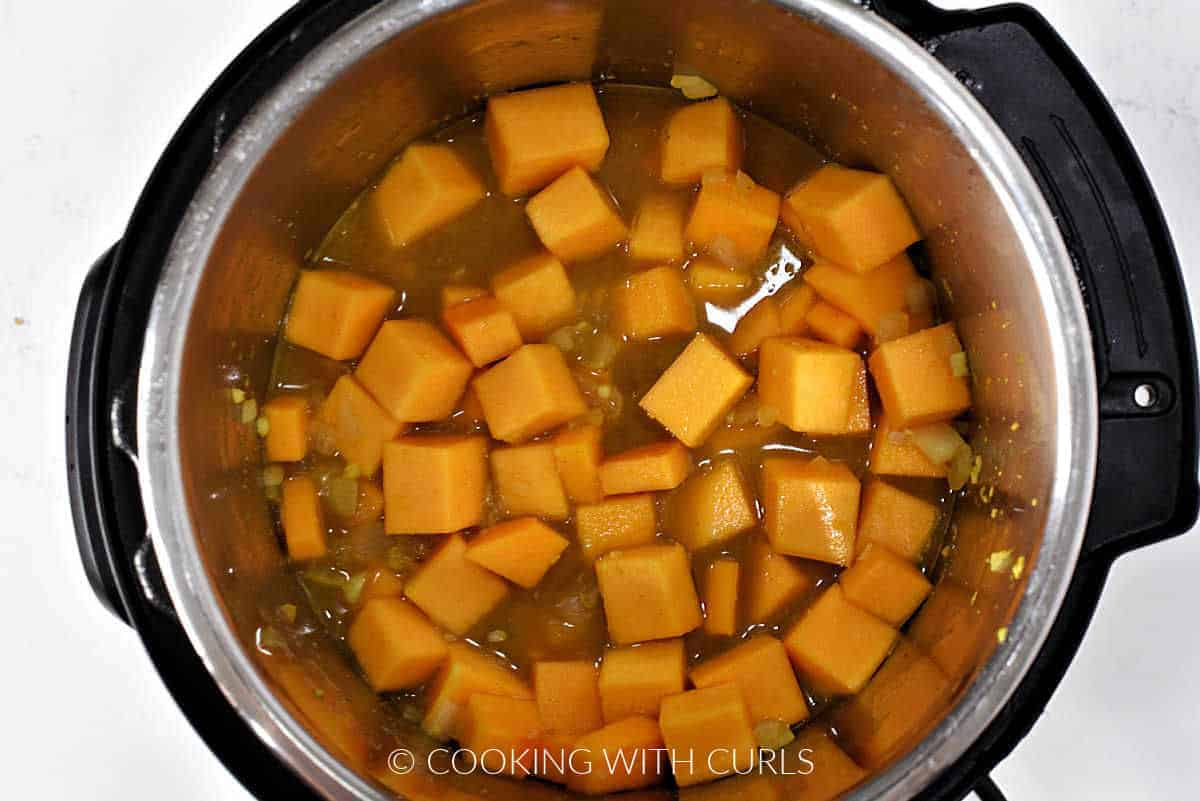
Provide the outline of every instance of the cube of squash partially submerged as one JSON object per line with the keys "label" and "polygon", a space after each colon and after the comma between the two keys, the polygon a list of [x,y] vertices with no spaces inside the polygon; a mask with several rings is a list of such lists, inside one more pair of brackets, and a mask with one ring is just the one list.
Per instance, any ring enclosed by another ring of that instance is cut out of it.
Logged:
{"label": "cube of squash partially submerged", "polygon": [[764,504],[764,527],[773,548],[778,552],[844,566],[850,564],[854,557],[861,483],[845,464],[828,461],[820,457],[810,460],[800,457],[779,455],[765,458],[762,471],[762,496]]}
{"label": "cube of squash partially submerged", "polygon": [[399,598],[380,598],[366,603],[356,617],[347,634],[347,642],[376,692],[392,692],[419,685],[431,676],[446,657],[447,649],[443,636],[415,606]]}
{"label": "cube of squash partially submerged", "polygon": [[731,104],[722,96],[713,99],[685,106],[672,114],[665,127],[661,151],[661,177],[664,182],[676,184],[696,183],[706,171],[736,172],[741,165],[743,144],[740,122]]}
{"label": "cube of squash partially submerged", "polygon": [[664,741],[672,756],[675,779],[681,787],[713,780],[736,772],[748,773],[757,762],[757,744],[741,690],[737,685],[727,683],[689,691],[664,699],[659,719]]}
{"label": "cube of squash partially submerged", "polygon": [[390,534],[415,534],[450,533],[478,524],[482,519],[487,487],[487,439],[480,436],[435,435],[413,435],[390,441],[383,446],[385,510],[385,529]]}
{"label": "cube of squash partially submerged", "polygon": [[749,270],[742,268],[728,266],[710,257],[698,257],[688,262],[686,273],[687,283],[693,295],[699,300],[721,306],[733,306],[749,295],[754,285],[754,280]]}
{"label": "cube of squash partially submerged", "polygon": [[445,740],[457,735],[462,714],[467,701],[472,695],[481,694],[522,699],[534,699],[533,691],[513,670],[495,658],[466,643],[455,642],[448,644],[446,659],[426,693],[427,705],[422,727],[431,736]]}
{"label": "cube of squash partially submerged", "polygon": [[876,543],[904,558],[914,562],[920,561],[928,548],[938,519],[938,509],[933,503],[902,490],[884,481],[874,480],[869,483],[863,492],[858,531],[860,551],[871,543]]}
{"label": "cube of squash partially submerged", "polygon": [[700,626],[702,617],[686,549],[677,544],[643,546],[609,553],[596,562],[596,571],[611,639],[618,645],[680,636]]}
{"label": "cube of squash partially submerged", "polygon": [[587,405],[558,348],[552,345],[535,344],[524,346],[476,378],[473,385],[484,412],[488,427],[493,436],[505,442],[518,443],[559,426],[587,412]]}
{"label": "cube of squash partially submerged", "polygon": [[723,458],[689,478],[667,502],[666,531],[691,551],[695,551],[724,542],[751,528],[758,523],[754,496],[736,461],[728,458]]}
{"label": "cube of squash partially submerged", "polygon": [[929,594],[932,586],[922,573],[910,562],[878,545],[868,544],[857,557],[853,565],[840,576],[839,581],[848,600],[891,625],[899,627],[913,614]]}
{"label": "cube of squash partially submerged", "polygon": [[611,551],[650,543],[655,539],[657,531],[657,521],[654,497],[647,493],[613,497],[594,504],[580,504],[575,511],[576,536],[586,559],[594,560]]}
{"label": "cube of squash partially submerged", "polygon": [[745,357],[759,350],[764,340],[782,335],[783,331],[778,301],[772,296],[767,296],[755,304],[738,322],[730,337],[730,350],[738,356]]}
{"label": "cube of squash partially submerged", "polygon": [[264,404],[261,412],[268,422],[269,429],[265,441],[266,458],[270,461],[282,462],[301,461],[307,456],[308,444],[308,425],[309,411],[308,402],[302,397],[295,395],[282,395],[274,398]]}
{"label": "cube of squash partially submerged", "polygon": [[668,490],[679,486],[693,469],[690,452],[676,440],[668,440],[628,450],[605,459],[601,465],[601,485],[606,495],[618,495]]}
{"label": "cube of squash partially submerged", "polygon": [[463,352],[476,367],[482,367],[506,356],[521,346],[523,342],[514,315],[493,297],[485,296],[447,307],[441,316],[447,329]]}
{"label": "cube of squash partially submerged", "polygon": [[509,593],[506,581],[466,558],[467,544],[461,535],[455,534],[448,537],[408,580],[405,590],[406,596],[435,622],[452,633],[462,636],[498,606]]}
{"label": "cube of squash partially submerged", "polygon": [[758,392],[761,404],[773,410],[777,420],[793,430],[816,436],[833,436],[859,433],[866,412],[865,429],[860,433],[867,433],[869,429],[864,367],[860,355],[848,349],[811,339],[779,337],[766,340],[761,347],[759,358]]}
{"label": "cube of squash partially submerged", "polygon": [[531,773],[534,759],[534,747],[539,743],[542,730],[537,704],[533,700],[478,693],[468,696],[460,721],[458,738],[463,746],[478,756],[480,768],[491,775],[506,774],[522,779]]}
{"label": "cube of squash partially submerged", "polygon": [[324,556],[327,551],[326,536],[327,531],[315,482],[307,476],[295,476],[283,482],[280,509],[280,517],[289,558],[296,562]]}
{"label": "cube of squash partially submerged", "polygon": [[714,636],[731,636],[735,634],[738,626],[737,613],[739,603],[739,582],[741,567],[738,562],[730,559],[721,559],[710,564],[703,574],[701,580],[701,594],[704,610],[704,632]]}
{"label": "cube of squash partially submerged", "polygon": [[574,167],[565,173],[527,202],[526,213],[541,242],[552,253],[565,262],[577,261],[599,256],[627,238],[628,230],[617,209],[611,195],[580,167]]}
{"label": "cube of squash partially submerged", "polygon": [[708,438],[754,381],[708,334],[698,334],[642,398],[638,405],[688,447],[698,447]]}
{"label": "cube of squash partially submerged", "polygon": [[804,272],[804,282],[815,290],[825,301],[851,316],[869,333],[874,334],[879,330],[879,321],[887,315],[907,311],[907,299],[910,288],[921,280],[908,256],[903,253],[868,273],[858,273],[827,262],[818,262]]}
{"label": "cube of squash partially submerged", "polygon": [[294,291],[284,327],[284,339],[332,359],[345,360],[357,358],[367,346],[383,319],[394,306],[396,293],[391,287],[350,272],[335,270],[306,270],[301,272]]}
{"label": "cube of squash partially submerged", "polygon": [[454,410],[473,372],[473,365],[447,338],[428,322],[421,320],[393,320],[383,324],[355,372],[355,377],[398,422],[436,421],[449,416]]}
{"label": "cube of squash partially submerged", "polygon": [[946,477],[946,466],[933,463],[903,430],[897,431],[893,429],[886,415],[881,415],[877,424],[870,454],[869,468],[872,473],[885,476],[904,476],[938,478]]}
{"label": "cube of squash partially submerged", "polygon": [[744,610],[747,624],[766,623],[803,597],[816,586],[817,576],[811,568],[811,564],[796,560],[774,550],[764,538],[756,536],[750,542],[746,558],[743,583],[745,598]]}
{"label": "cube of squash partially submerged", "polygon": [[553,444],[547,440],[522,445],[497,448],[491,452],[490,461],[494,487],[501,508],[510,516],[534,515],[557,520],[565,519],[569,511],[568,500],[559,475]]}
{"label": "cube of squash partially submerged", "polygon": [[392,247],[401,247],[421,238],[466,212],[485,197],[486,189],[481,179],[453,147],[445,144],[414,143],[408,146],[398,160],[392,164],[368,198],[368,211]]}
{"label": "cube of squash partially submerged", "polygon": [[578,660],[574,661],[539,661],[534,664],[533,673],[535,694],[543,727],[547,732],[580,735],[599,729],[603,726],[598,670],[591,661]]}
{"label": "cube of squash partially submerged", "polygon": [[597,503],[603,499],[604,493],[600,480],[600,467],[603,458],[602,441],[603,430],[599,425],[589,424],[566,429],[558,434],[553,440],[554,452],[560,478],[568,498],[574,503],[585,504]]}
{"label": "cube of squash partially submerged", "polygon": [[684,228],[687,204],[684,195],[659,192],[645,195],[634,218],[629,237],[629,256],[641,261],[675,262],[682,261],[685,255]]}
{"label": "cube of squash partially submerged", "polygon": [[495,525],[483,530],[469,542],[465,555],[467,559],[525,588],[533,588],[559,559],[569,543],[563,536],[535,518],[525,517]]}
{"label": "cube of squash partially submerged", "polygon": [[807,701],[797,681],[784,646],[774,636],[759,634],[720,655],[706,660],[691,670],[690,676],[694,686],[701,688],[725,684],[734,684],[741,690],[752,725],[767,720],[776,720],[790,725],[808,719]]}
{"label": "cube of squash partially submerged", "polygon": [[694,333],[697,327],[696,309],[679,270],[669,266],[662,266],[636,273],[618,284],[613,290],[611,323],[613,332],[630,341],[643,341],[663,337]]}
{"label": "cube of squash partially submerged", "polygon": [[370,476],[375,473],[381,462],[383,445],[403,432],[404,428],[351,376],[347,375],[338,379],[318,410],[317,418],[331,429],[335,446],[347,463],[358,465],[363,474]]}
{"label": "cube of squash partially submerged", "polygon": [[953,419],[971,406],[970,388],[966,378],[955,374],[951,361],[952,356],[963,351],[952,322],[880,344],[871,355],[868,363],[886,413],[893,426],[903,429]]}
{"label": "cube of squash partially submerged", "polygon": [[492,280],[492,290],[497,299],[514,316],[519,332],[525,341],[537,341],[555,329],[574,320],[576,316],[576,295],[562,263],[551,253],[543,251],[521,260],[494,276]]}
{"label": "cube of squash partially submerged", "polygon": [[793,664],[807,680],[814,691],[824,695],[853,695],[862,689],[891,650],[899,636],[897,631],[877,618],[847,601],[839,585],[835,584],[824,591],[785,635],[783,641]]}
{"label": "cube of squash partially submerged", "polygon": [[599,678],[599,689],[604,720],[611,723],[633,716],[643,716],[657,718],[663,698],[684,691],[686,684],[686,657],[683,639],[673,639],[668,641],[647,643],[630,647],[611,648],[605,651],[601,664]]}
{"label": "cube of squash partially submerged", "polygon": [[663,742],[658,722],[644,717],[630,717],[583,736],[574,743],[571,765],[566,777],[568,787],[575,792],[591,795],[601,795],[652,786],[667,772],[666,758],[662,754]]}
{"label": "cube of squash partially submerged", "polygon": [[706,175],[689,215],[685,235],[695,246],[734,266],[751,264],[764,255],[778,221],[780,200],[777,194],[757,184],[748,176],[741,172],[735,174]]}
{"label": "cube of squash partially submerged", "polygon": [[863,336],[864,330],[854,318],[831,305],[822,301],[817,301],[807,313],[805,320],[808,330],[813,337],[847,349],[855,348]]}

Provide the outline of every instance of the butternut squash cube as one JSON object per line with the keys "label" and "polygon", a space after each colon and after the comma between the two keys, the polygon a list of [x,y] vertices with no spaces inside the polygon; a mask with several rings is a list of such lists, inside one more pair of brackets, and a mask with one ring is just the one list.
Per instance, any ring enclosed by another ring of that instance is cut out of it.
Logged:
{"label": "butternut squash cube", "polygon": [[872,473],[884,476],[903,476],[941,478],[946,476],[946,467],[932,462],[916,444],[900,430],[897,437],[891,436],[894,431],[885,414],[879,419],[874,436],[870,456],[869,468]]}
{"label": "butternut squash cube", "polygon": [[811,725],[801,729],[794,741],[782,751],[781,766],[802,764],[805,759],[815,767],[807,773],[797,770],[791,775],[781,777],[781,797],[790,801],[833,801],[867,777],[867,773],[852,760],[836,743],[826,730]]}
{"label": "butternut squash cube", "polygon": [[388,534],[425,534],[454,532],[477,524],[482,520],[487,487],[487,446],[485,437],[450,435],[417,435],[402,437],[385,444],[383,453],[385,508],[385,528]]}
{"label": "butternut squash cube", "polygon": [[789,288],[778,296],[778,301],[782,336],[803,337],[808,335],[808,325],[806,318],[809,312],[818,300],[816,291],[808,283],[799,283],[799,285]]}
{"label": "butternut squash cube", "polygon": [[862,328],[873,335],[878,331],[880,320],[886,315],[907,311],[907,295],[909,288],[920,280],[907,254],[902,253],[868,273],[858,273],[827,262],[818,262],[806,270],[803,277],[806,285],[812,287],[826,302],[854,318]]}
{"label": "butternut squash cube", "polygon": [[864,436],[870,434],[872,425],[870,409],[870,401],[866,365],[861,361],[850,406],[850,416],[843,434],[849,436]]}
{"label": "butternut squash cube", "polygon": [[817,576],[807,565],[775,551],[764,538],[757,536],[751,540],[745,561],[744,584],[746,624],[767,623],[811,591],[817,585]]}
{"label": "butternut squash cube", "polygon": [[687,282],[694,296],[701,301],[727,307],[736,305],[750,293],[754,285],[754,280],[749,271],[743,268],[728,266],[710,257],[701,256],[688,263],[686,273]]}
{"label": "butternut squash cube", "polygon": [[920,562],[929,546],[938,518],[938,508],[933,504],[879,479],[868,483],[863,493],[858,530],[859,552],[869,544],[875,543],[912,562]]}
{"label": "butternut squash cube", "polygon": [[861,341],[864,330],[853,317],[822,301],[818,301],[811,308],[805,318],[805,322],[811,335],[816,338],[851,350]]}
{"label": "butternut squash cube", "polygon": [[591,661],[537,661],[533,669],[535,695],[543,727],[547,732],[581,735],[597,730],[603,726],[603,720],[599,688],[599,672]]}
{"label": "butternut squash cube", "polygon": [[631,717],[610,724],[577,740],[571,753],[570,769],[567,773],[567,786],[575,792],[590,795],[604,795],[656,785],[666,771],[665,759],[662,753],[663,742],[658,723],[654,720],[643,717]]}
{"label": "butternut squash cube", "polygon": [[524,445],[493,449],[490,458],[493,483],[501,507],[509,517],[532,515],[561,520],[567,517],[569,510],[568,501],[558,472],[553,443],[542,441]]}
{"label": "butternut squash cube", "polygon": [[518,443],[555,428],[586,413],[587,405],[558,348],[548,344],[534,344],[521,347],[511,355],[476,378],[473,384],[490,431],[495,438],[511,443]]}
{"label": "butternut squash cube", "polygon": [[596,571],[610,636],[614,643],[625,644],[680,636],[700,626],[702,617],[686,550],[679,544],[641,546],[609,553],[596,561]]}
{"label": "butternut squash cube", "polygon": [[527,589],[535,587],[561,556],[569,542],[556,531],[532,516],[496,524],[483,530],[469,542],[465,555],[467,559]]}
{"label": "butternut squash cube", "polygon": [[350,360],[361,355],[385,317],[394,308],[396,293],[391,287],[350,272],[335,270],[303,270],[297,280],[284,328],[284,336],[287,341],[335,360]]}
{"label": "butternut squash cube", "polygon": [[295,395],[276,396],[262,406],[262,413],[268,422],[269,429],[265,441],[266,458],[270,461],[279,462],[303,461],[308,452],[308,425],[309,411],[308,402],[302,397]]}
{"label": "butternut squash cube", "polygon": [[327,551],[326,535],[327,531],[315,482],[307,476],[294,476],[285,481],[282,487],[280,509],[280,519],[283,530],[289,558],[295,562],[318,558],[325,555]]}
{"label": "butternut squash cube", "polygon": [[368,198],[369,211],[390,245],[397,248],[410,244],[465,213],[486,196],[484,182],[452,146],[444,144],[415,143],[409,145],[398,160],[392,164]]}
{"label": "butternut squash cube", "polygon": [[532,700],[507,697],[502,695],[472,694],[467,699],[460,723],[458,740],[478,757],[480,768],[492,775],[507,774],[517,778],[523,778],[531,773],[536,747],[539,743],[542,730],[537,704]]}
{"label": "butternut squash cube", "polygon": [[748,773],[757,763],[757,745],[740,688],[734,684],[720,684],[667,697],[663,700],[659,723],[664,742],[671,753],[676,782],[683,787],[710,781],[735,772]]}
{"label": "butternut squash cube", "polygon": [[472,285],[449,284],[442,287],[440,291],[441,307],[445,310],[455,305],[477,299],[488,295],[488,291],[484,288]]}
{"label": "butternut squash cube", "polygon": [[373,476],[381,463],[383,445],[403,432],[406,427],[394,420],[352,376],[344,375],[338,379],[318,410],[317,418],[331,429],[336,447],[346,462],[357,465],[363,474]]}
{"label": "butternut squash cube", "polygon": [[432,676],[447,655],[446,643],[442,635],[415,606],[399,598],[380,598],[367,602],[355,618],[347,633],[347,642],[375,692],[392,692],[419,685]]}
{"label": "butternut squash cube", "polygon": [[473,365],[432,324],[422,320],[393,320],[383,324],[355,371],[355,377],[398,422],[419,422],[441,420],[453,412],[473,372]]}
{"label": "butternut squash cube", "polygon": [[844,566],[853,562],[861,486],[858,479],[845,464],[829,461],[819,457],[810,460],[793,456],[769,456],[763,461],[762,475],[765,531],[773,548],[781,553]]}
{"label": "butternut squash cube", "polygon": [[704,631],[711,636],[733,636],[737,631],[737,614],[739,594],[739,579],[741,568],[738,562],[728,559],[721,559],[712,563],[704,573],[701,584],[701,593],[704,610]]}
{"label": "butternut squash cube", "polygon": [[789,193],[783,205],[783,221],[824,257],[857,273],[871,271],[897,255],[922,238],[906,205],[888,176],[830,164],[819,169]]}
{"label": "butternut squash cube", "polygon": [[853,695],[862,689],[892,649],[898,637],[895,629],[846,600],[839,584],[833,584],[806,611],[799,620],[785,635],[783,641],[793,664],[808,681],[813,691],[823,695]]}
{"label": "butternut squash cube", "polygon": [[611,648],[605,651],[599,672],[599,689],[604,720],[611,723],[633,716],[643,716],[657,718],[663,698],[685,691],[686,682],[686,655],[682,638],[667,641],[647,643],[631,647]]}
{"label": "butternut squash cube", "polygon": [[692,461],[689,451],[676,440],[669,440],[631,449],[605,459],[601,466],[601,485],[606,495],[617,495],[668,490],[679,486],[692,470]]}
{"label": "butternut squash cube", "polygon": [[754,305],[738,322],[730,338],[730,348],[733,353],[744,358],[757,351],[764,340],[781,335],[782,325],[778,302],[773,296],[767,296]]}
{"label": "butternut squash cube", "polygon": [[[745,775],[728,777],[717,782],[680,788],[677,794],[679,801],[796,801],[792,798],[782,795],[780,778],[769,768],[765,767]],[[764,762],[773,760],[774,754],[769,752],[760,752],[760,757]],[[789,760],[789,764],[802,764],[799,759]]]}
{"label": "butternut squash cube", "polygon": [[807,702],[794,673],[785,648],[779,640],[767,634],[760,634],[752,637],[727,652],[703,662],[692,670],[690,676],[694,687],[703,688],[732,683],[740,689],[752,725],[768,720],[780,721],[789,725],[806,720],[808,716]]}
{"label": "butternut squash cube", "polygon": [[878,545],[867,544],[850,568],[843,573],[839,579],[847,600],[895,627],[900,627],[917,609],[931,592],[933,586],[913,564]]}
{"label": "butternut squash cube", "polygon": [[580,735],[544,731],[541,737],[534,772],[539,778],[561,785],[565,785],[571,772],[575,769],[585,769],[581,755],[575,753],[575,742]]}
{"label": "butternut squash cube", "polygon": [[477,367],[482,367],[508,355],[523,344],[514,315],[493,297],[486,296],[451,306],[443,310],[443,322],[455,341],[470,361]]}
{"label": "butternut squash cube", "polygon": [[693,552],[730,540],[758,523],[755,507],[755,499],[736,461],[731,458],[722,458],[691,477],[667,500],[666,532]]}
{"label": "butternut squash cube", "polygon": [[708,438],[753,382],[752,377],[707,334],[698,334],[642,398],[638,405],[652,418],[657,421],[688,447],[697,448]]}
{"label": "butternut squash cube", "polygon": [[588,424],[565,430],[556,435],[553,441],[555,458],[560,478],[569,500],[578,504],[594,504],[604,499],[604,493],[600,480],[600,466],[603,459],[602,440],[603,431],[600,425]]}
{"label": "butternut squash cube", "polygon": [[521,680],[513,670],[495,658],[464,642],[452,642],[447,645],[447,655],[437,675],[426,691],[427,706],[422,729],[431,736],[440,739],[449,739],[457,736],[460,729],[460,721],[469,697],[478,694],[532,700],[534,696],[532,689]]}
{"label": "butternut squash cube", "polygon": [[684,235],[699,248],[734,266],[747,266],[764,256],[779,219],[780,198],[778,194],[757,184],[743,173],[706,176],[692,208]]}
{"label": "butternut squash cube", "polygon": [[535,341],[577,317],[576,296],[562,263],[549,252],[540,252],[515,263],[492,278],[492,290],[497,299],[513,314],[522,337],[527,341]]}
{"label": "butternut squash cube", "polygon": [[871,355],[868,363],[885,411],[894,427],[905,429],[953,419],[971,406],[971,396],[968,380],[954,374],[950,361],[950,356],[963,351],[952,322],[880,344]]}
{"label": "butternut squash cube", "polygon": [[657,523],[654,498],[650,493],[609,498],[595,504],[582,504],[575,509],[575,522],[577,539],[586,558],[593,561],[611,551],[647,544],[656,539]]}
{"label": "butternut squash cube", "polygon": [[448,537],[428,559],[422,563],[409,579],[405,590],[407,597],[436,623],[454,634],[462,636],[497,607],[507,596],[509,589],[504,580],[466,558],[467,544],[461,535],[455,534]]}
{"label": "butternut squash cube", "polygon": [[628,230],[607,190],[603,188],[582,168],[575,166],[527,201],[526,214],[544,246],[558,258],[566,262],[583,260],[599,256],[627,238]]}
{"label": "butternut squash cube", "polygon": [[688,105],[674,112],[668,121],[664,131],[661,156],[661,177],[664,182],[674,184],[690,184],[698,182],[706,171],[736,172],[740,168],[742,160],[742,135],[740,122],[731,104],[723,96]]}
{"label": "butternut squash cube", "polygon": [[591,172],[598,169],[609,147],[609,135],[592,86],[588,84],[567,84],[563,85],[492,96],[488,100],[485,124],[487,140],[493,166],[502,192],[511,196],[522,195],[542,187],[577,165]]}
{"label": "butternut squash cube", "polygon": [[662,266],[636,273],[621,282],[613,289],[611,323],[613,332],[629,341],[643,341],[676,335],[695,333],[697,326],[696,309],[679,270],[669,266]]}
{"label": "butternut squash cube", "polygon": [[780,337],[764,340],[759,357],[758,392],[761,404],[774,410],[777,420],[792,430],[815,436],[831,436],[844,435],[852,428],[852,412],[860,411],[866,400],[862,358],[857,353],[842,347],[809,339]]}
{"label": "butternut squash cube", "polygon": [[643,261],[678,262],[685,257],[684,226],[687,202],[684,195],[661,192],[653,192],[644,197],[634,218],[629,238],[629,253],[632,258]]}
{"label": "butternut squash cube", "polygon": [[941,580],[913,620],[908,633],[911,641],[925,651],[951,681],[957,681],[972,671],[984,652],[981,646],[985,637],[994,636],[988,617],[981,613],[980,608],[972,604],[972,593],[951,581]]}

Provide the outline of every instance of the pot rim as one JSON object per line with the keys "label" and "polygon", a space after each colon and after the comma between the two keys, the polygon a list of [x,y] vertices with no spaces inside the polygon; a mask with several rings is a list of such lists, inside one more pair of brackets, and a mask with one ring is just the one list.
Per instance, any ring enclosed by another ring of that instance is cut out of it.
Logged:
{"label": "pot rim", "polygon": [[[385,0],[320,44],[258,103],[217,155],[179,225],[153,299],[139,372],[137,407],[139,481],[149,533],[168,592],[190,642],[234,709],[283,762],[325,798],[389,798],[321,746],[272,692],[229,623],[192,532],[179,445],[180,370],[192,309],[210,251],[240,191],[265,153],[308,104],[360,58],[404,30],[472,0]],[[977,100],[933,56],[891,24],[853,0],[770,0],[858,45],[909,84],[974,157],[983,177],[996,192],[1030,262],[1048,328],[1060,334],[1051,338],[1057,424],[1052,488],[1046,499],[1046,531],[1004,644],[997,648],[947,715],[909,753],[856,789],[853,797],[897,801],[915,796],[964,753],[998,714],[1029,669],[1058,614],[1080,551],[1092,493],[1097,451],[1098,413],[1091,335],[1071,259],[1043,195],[1018,153]]]}

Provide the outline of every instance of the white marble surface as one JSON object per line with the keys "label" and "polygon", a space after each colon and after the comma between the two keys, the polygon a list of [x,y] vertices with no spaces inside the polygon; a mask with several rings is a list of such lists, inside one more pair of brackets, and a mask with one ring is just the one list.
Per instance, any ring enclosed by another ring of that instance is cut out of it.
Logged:
{"label": "white marble surface", "polygon": [[[0,498],[7,522],[0,536],[0,685],[3,689],[0,740],[6,798],[242,800],[248,797],[194,735],[155,676],[135,636],[96,604],[78,566],[65,494],[61,425],[66,352],[77,288],[90,262],[118,237],[139,190],[161,149],[196,97],[243,46],[287,6],[286,0],[109,0],[103,3],[0,0],[0,206],[5,254],[0,272],[0,354],[6,388],[0,395]],[[1200,637],[1195,636],[1194,613],[1200,606],[1200,533],[1126,557],[1117,566],[1081,653],[1037,729],[996,772],[1012,801],[1058,801],[1065,798],[1164,801],[1196,797],[1200,781]],[[1037,0],[1037,4],[1077,51],[1114,102],[1141,151],[1166,209],[1191,286],[1193,306],[1200,309],[1200,203],[1195,189],[1200,182],[1200,58],[1196,48],[1200,6],[1185,0]]]}

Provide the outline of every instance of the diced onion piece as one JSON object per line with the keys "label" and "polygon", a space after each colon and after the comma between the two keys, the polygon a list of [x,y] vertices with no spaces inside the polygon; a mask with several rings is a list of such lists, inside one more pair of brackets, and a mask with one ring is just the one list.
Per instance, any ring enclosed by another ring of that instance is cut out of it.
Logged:
{"label": "diced onion piece", "polygon": [[367,580],[367,576],[366,572],[360,572],[351,576],[349,580],[343,588],[343,594],[347,602],[352,605],[357,605],[360,599]]}
{"label": "diced onion piece", "polygon": [[352,463],[347,465],[343,472],[343,477],[347,479],[356,480],[361,477],[361,469],[359,465]]}
{"label": "diced onion piece", "polygon": [[297,617],[297,605],[289,603],[284,603],[279,606],[277,610],[280,618],[289,624],[294,623]]}
{"label": "diced onion piece", "polygon": [[949,360],[951,370],[954,376],[960,378],[969,377],[970,373],[966,352],[959,351],[950,355]]}
{"label": "diced onion piece", "polygon": [[327,492],[326,501],[331,511],[337,516],[347,518],[351,517],[357,512],[359,493],[358,480],[340,477],[328,479],[325,484]]}
{"label": "diced onion piece", "polygon": [[486,638],[489,643],[500,643],[505,641],[509,638],[507,632],[501,629],[489,631]]}
{"label": "diced onion piece", "polygon": [[586,341],[583,350],[583,358],[588,367],[594,370],[603,370],[611,366],[615,361],[620,349],[620,342],[614,337],[605,332],[600,332]]}
{"label": "diced onion piece", "polygon": [[256,432],[260,437],[266,437],[270,431],[270,426],[269,419],[264,416],[259,416],[255,422]]}
{"label": "diced onion piece", "polygon": [[302,579],[307,583],[318,586],[334,589],[342,589],[349,580],[349,574],[334,568],[312,568],[302,573]]}
{"label": "diced onion piece", "polygon": [[902,311],[893,311],[882,315],[879,319],[876,335],[876,341],[881,344],[908,335],[910,323],[908,314]]}
{"label": "diced onion piece", "polygon": [[246,397],[245,391],[239,388],[232,388],[230,392],[231,398],[234,404],[239,405],[245,401]]}
{"label": "diced onion piece", "polygon": [[241,404],[241,422],[248,425],[255,422],[258,418],[258,408],[257,403],[252,397]]}
{"label": "diced onion piece", "polygon": [[685,97],[690,100],[704,99],[718,95],[718,89],[711,83],[698,75],[682,74],[676,74],[671,77],[670,85],[674,88],[680,90]]}
{"label": "diced onion piece", "polygon": [[947,423],[936,423],[929,425],[912,428],[910,432],[912,440],[931,461],[936,464],[947,464],[961,447],[967,447],[965,442],[953,426]]}
{"label": "diced onion piece", "polygon": [[281,650],[286,648],[286,641],[280,632],[273,627],[268,625],[260,628],[258,632],[258,646],[269,651],[276,650]]}
{"label": "diced onion piece", "polygon": [[547,337],[547,342],[553,345],[565,353],[574,350],[576,345],[575,340],[575,327],[568,326],[556,330]]}
{"label": "diced onion piece", "polygon": [[936,291],[930,281],[922,279],[906,287],[905,298],[906,304],[910,313],[914,315],[923,315],[931,312],[934,308],[936,297]]}
{"label": "diced onion piece", "polygon": [[271,464],[264,468],[262,472],[262,482],[265,487],[277,487],[281,486],[284,480],[285,476],[284,468],[280,465],[276,464]]}
{"label": "diced onion piece", "polygon": [[965,486],[970,476],[972,466],[974,459],[971,448],[964,443],[955,452],[947,466],[947,477],[949,486],[952,491],[956,491]]}
{"label": "diced onion piece", "polygon": [[777,750],[783,748],[794,740],[795,736],[790,727],[782,721],[772,719],[762,721],[755,726],[754,731],[755,739],[759,747],[770,750]]}

